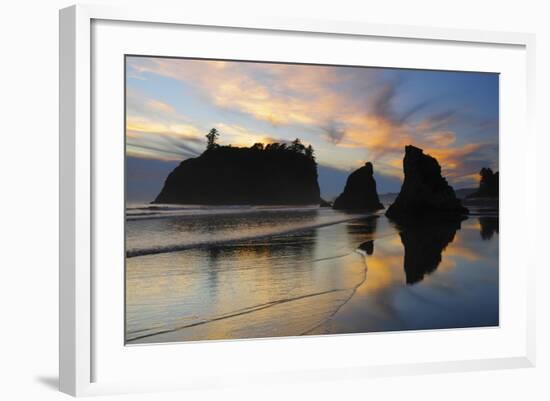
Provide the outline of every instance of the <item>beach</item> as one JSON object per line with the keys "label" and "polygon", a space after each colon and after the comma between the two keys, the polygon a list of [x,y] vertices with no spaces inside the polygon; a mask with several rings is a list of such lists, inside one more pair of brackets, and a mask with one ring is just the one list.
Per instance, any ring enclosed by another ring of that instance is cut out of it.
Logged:
{"label": "beach", "polygon": [[461,223],[428,222],[413,229],[396,226],[382,213],[346,213],[320,207],[254,207],[248,206],[216,207],[149,205],[131,205],[127,208],[126,231],[126,344],[132,344],[330,334],[363,333],[387,331],[498,326],[499,322],[498,293],[498,214],[480,207]]}

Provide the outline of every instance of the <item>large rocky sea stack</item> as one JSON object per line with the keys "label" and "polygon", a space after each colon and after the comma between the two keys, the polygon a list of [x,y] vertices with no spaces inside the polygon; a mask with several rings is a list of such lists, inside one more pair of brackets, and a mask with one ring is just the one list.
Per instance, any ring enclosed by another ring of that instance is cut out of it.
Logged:
{"label": "large rocky sea stack", "polygon": [[349,175],[343,193],[338,196],[334,202],[333,209],[356,210],[367,210],[372,211],[382,209],[385,207],[380,203],[376,188],[376,183],[373,176],[373,168],[372,163],[368,162],[363,166]]}
{"label": "large rocky sea stack", "polygon": [[412,219],[428,217],[434,217],[446,219],[461,219],[468,211],[456,196],[453,189],[441,174],[441,167],[436,159],[423,153],[422,149],[409,145],[405,149],[405,156],[403,160],[404,180],[399,194],[392,205],[387,209],[386,216],[394,220],[401,221]]}
{"label": "large rocky sea stack", "polygon": [[320,191],[317,179],[317,165],[314,158],[301,150],[295,150],[283,147],[265,146],[258,144],[248,148],[225,146],[218,146],[207,150],[198,157],[185,160],[169,174],[162,189],[153,203],[219,205],[297,205],[320,204]]}

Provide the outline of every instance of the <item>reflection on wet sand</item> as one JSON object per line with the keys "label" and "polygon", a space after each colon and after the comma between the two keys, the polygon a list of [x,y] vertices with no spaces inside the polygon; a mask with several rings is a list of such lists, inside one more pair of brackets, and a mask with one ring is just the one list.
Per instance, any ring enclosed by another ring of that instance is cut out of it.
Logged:
{"label": "reflection on wet sand", "polygon": [[[377,235],[373,247],[376,251],[365,257],[369,278],[358,288],[354,297],[340,309],[338,313],[318,327],[312,334],[350,333],[468,327],[498,326],[498,243],[494,236],[490,243],[480,242],[478,225],[466,220],[462,223],[437,223],[430,225],[424,224],[424,228],[404,227],[395,228],[394,235]],[[380,218],[378,226],[384,231],[388,222]]]}
{"label": "reflection on wet sand", "polygon": [[499,232],[499,221],[498,217],[488,216],[490,217],[479,217],[480,231],[481,238],[484,240],[490,240],[494,234]]}
{"label": "reflection on wet sand", "polygon": [[429,274],[436,270],[442,259],[442,252],[446,249],[447,245],[454,240],[456,231],[460,228],[460,221],[440,221],[438,222],[425,222],[422,224],[412,224],[403,226],[399,234],[404,248],[404,270],[406,274],[406,284],[414,284],[422,280],[426,274]]}
{"label": "reflection on wet sand", "polygon": [[479,231],[488,232],[487,221],[470,218],[462,223],[436,223],[396,227],[385,218],[374,215],[342,223],[266,238],[257,238],[163,254],[136,257],[127,259],[127,340],[128,344],[202,340],[367,332],[416,329],[485,326],[498,325],[498,226],[481,240]]}
{"label": "reflection on wet sand", "polygon": [[377,229],[377,223],[380,217],[379,215],[373,215],[347,223],[347,230],[349,234],[365,241],[361,243],[357,246],[357,251],[362,254],[367,255],[372,255],[374,252],[374,239],[376,235]]}
{"label": "reflection on wet sand", "polygon": [[[157,256],[148,257],[151,263],[155,263],[154,272],[161,277],[166,276],[170,270],[174,273],[168,282],[150,276],[147,281],[133,279],[144,271],[151,273],[152,265],[143,265],[143,258],[129,260],[128,283],[144,284],[152,282],[162,283],[164,290],[159,292],[144,285],[127,293],[128,315],[133,318],[128,320],[127,341],[133,343],[232,338],[263,337],[277,335],[299,335],[309,331],[331,316],[352,297],[357,287],[366,280],[365,262],[347,246],[345,226],[338,225],[315,230],[263,240],[246,241],[183,252],[175,253],[163,261]],[[156,320],[155,324],[147,323],[148,329],[140,329],[144,315]],[[205,265],[196,269],[193,265],[200,260],[206,260]],[[143,312],[144,307],[159,310],[157,314]]]}

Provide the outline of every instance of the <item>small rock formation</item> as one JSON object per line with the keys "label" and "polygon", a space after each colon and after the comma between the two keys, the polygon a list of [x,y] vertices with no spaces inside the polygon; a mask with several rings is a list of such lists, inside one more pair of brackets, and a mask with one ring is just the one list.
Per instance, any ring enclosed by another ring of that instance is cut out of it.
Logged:
{"label": "small rock formation", "polygon": [[372,163],[368,162],[363,166],[349,175],[343,193],[338,196],[334,202],[333,208],[343,210],[367,210],[372,211],[385,208],[379,200],[376,188],[376,183],[373,176],[373,168]]}
{"label": "small rock formation", "polygon": [[409,145],[405,149],[405,156],[403,160],[404,180],[399,195],[385,213],[387,217],[397,221],[417,218],[432,217],[451,219],[459,219],[469,212],[456,196],[453,189],[441,174],[441,168],[436,159],[423,153],[422,149]]}
{"label": "small rock formation", "polygon": [[499,194],[499,172],[492,173],[494,172],[489,168],[482,168],[479,174],[480,176],[480,180],[479,187],[476,192],[469,195],[468,198],[498,198]]}

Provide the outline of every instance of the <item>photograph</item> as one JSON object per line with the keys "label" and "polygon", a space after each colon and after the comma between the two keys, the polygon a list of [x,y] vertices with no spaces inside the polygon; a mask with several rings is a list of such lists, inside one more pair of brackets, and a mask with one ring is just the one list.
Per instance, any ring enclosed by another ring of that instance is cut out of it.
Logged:
{"label": "photograph", "polygon": [[125,221],[125,345],[198,341],[357,334],[419,330],[462,329],[499,326],[499,73],[411,69],[374,66],[186,58],[127,54],[124,61]]}

